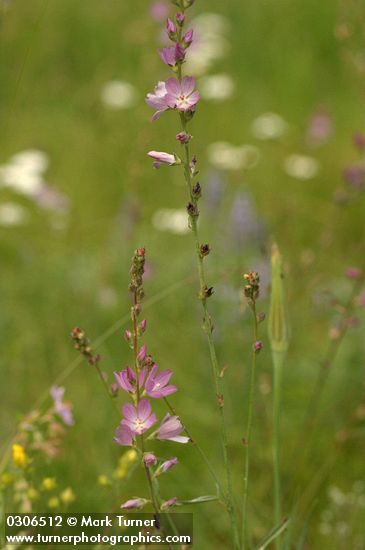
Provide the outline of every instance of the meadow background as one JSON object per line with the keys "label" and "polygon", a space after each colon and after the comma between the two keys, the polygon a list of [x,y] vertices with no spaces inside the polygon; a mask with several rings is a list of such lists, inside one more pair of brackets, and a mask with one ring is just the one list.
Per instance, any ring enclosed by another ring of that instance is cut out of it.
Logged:
{"label": "meadow background", "polygon": [[[111,476],[122,450],[112,442],[117,421],[94,370],[85,363],[77,364],[68,333],[79,324],[94,341],[129,313],[128,274],[133,249],[145,245],[149,264],[146,282],[148,330],[145,341],[162,368],[173,368],[180,391],[172,399],[187,426],[219,469],[220,453],[210,367],[201,321],[191,237],[182,214],[187,198],[179,170],[152,170],[148,150],[175,150],[176,117],[167,115],[153,125],[143,96],[168,74],[155,52],[161,45],[162,22],[152,18],[150,1],[4,0],[0,2],[0,286],[1,444],[3,452],[22,414],[28,412],[66,368],[69,373],[63,382],[73,407],[76,425],[68,431],[60,457],[48,467],[48,473],[72,488],[77,498],[71,508],[78,511],[110,511],[129,496],[145,492],[143,475],[103,488],[97,481],[100,474]],[[244,420],[251,345],[250,316],[240,297],[243,273],[254,268],[262,274],[263,290],[259,310],[268,311],[269,257],[271,238],[277,239],[285,259],[292,339],[285,369],[282,424],[285,513],[297,504],[296,545],[307,527],[305,549],[365,549],[364,422],[364,308],[355,306],[352,324],[330,369],[313,437],[303,428],[307,407],[317,390],[316,378],[341,312],[333,297],[345,304],[355,283],[344,274],[349,266],[364,268],[364,198],[356,185],[343,181],[343,171],[362,157],[353,144],[353,134],[364,130],[365,21],[360,1],[302,0],[197,0],[193,11],[203,32],[211,36],[206,63],[196,65],[204,97],[192,126],[193,146],[199,157],[203,193],[200,216],[203,237],[214,249],[207,260],[209,282],[216,290],[211,302],[221,363],[228,366],[225,377],[230,451],[234,461],[236,487],[242,484]],[[272,527],[271,414],[272,368],[265,323],[261,326],[264,348],[259,357],[250,494],[251,531],[259,539]],[[189,498],[213,492],[211,480],[193,448],[178,448],[180,463],[163,481],[165,497]],[[198,549],[230,548],[226,516],[215,503],[194,508]],[[131,360],[119,327],[98,348],[109,376]],[[8,173],[12,157],[24,150],[37,150],[46,154],[43,172],[33,179],[23,172]],[[109,81],[128,82],[110,93]],[[218,85],[208,77],[224,74]],[[258,118],[271,111],[276,117]]]}

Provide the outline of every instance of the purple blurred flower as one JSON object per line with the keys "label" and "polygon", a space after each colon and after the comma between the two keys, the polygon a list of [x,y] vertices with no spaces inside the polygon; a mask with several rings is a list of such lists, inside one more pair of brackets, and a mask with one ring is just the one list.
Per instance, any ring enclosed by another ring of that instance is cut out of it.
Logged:
{"label": "purple blurred flower", "polygon": [[176,416],[171,416],[168,412],[162,421],[160,426],[156,432],[155,431],[155,436],[160,440],[168,440],[177,442],[185,444],[189,442],[189,437],[179,435],[184,429],[178,417]]}
{"label": "purple blurred flower", "polygon": [[134,434],[131,430],[127,425],[120,424],[116,429],[116,433],[114,439],[119,445],[127,446],[131,446],[133,444],[134,438]]}
{"label": "purple blurred flower", "polygon": [[183,112],[190,111],[194,111],[196,105],[200,99],[200,95],[198,91],[194,91],[196,83],[194,78],[185,76],[180,83],[176,78],[171,78],[166,81],[165,85],[167,93],[165,100],[166,104],[171,108]]}
{"label": "purple blurred flower", "polygon": [[[131,393],[135,393],[137,388],[137,380],[135,372],[129,367],[119,372],[114,372],[115,379],[119,386],[125,391]],[[139,377],[139,387],[142,387],[144,383],[146,372],[146,366],[141,371]]]}
{"label": "purple blurred flower", "polygon": [[315,145],[320,145],[326,142],[333,132],[333,123],[331,118],[329,114],[323,110],[317,111],[319,112],[314,113],[310,120],[307,131],[307,135],[309,140]]}
{"label": "purple blurred flower", "polygon": [[129,500],[122,504],[121,507],[123,509],[139,509],[145,506],[149,501],[143,498],[136,497],[134,498]]}
{"label": "purple blurred flower", "polygon": [[356,133],[353,137],[353,140],[355,145],[360,152],[363,152],[365,149],[365,135],[360,133]]}
{"label": "purple blurred flower", "polygon": [[151,5],[150,9],[150,13],[152,18],[157,21],[163,21],[167,17],[169,10],[169,9],[166,3],[162,1],[154,1]]}
{"label": "purple blurred flower", "polygon": [[173,370],[165,370],[157,374],[158,366],[154,365],[151,370],[146,380],[145,389],[148,396],[155,399],[163,398],[177,391],[176,386],[172,385],[167,385],[173,373]]}
{"label": "purple blurred flower", "polygon": [[157,421],[156,415],[152,411],[152,409],[149,401],[145,398],[140,400],[138,404],[137,408],[129,403],[124,404],[122,410],[124,417],[121,423],[123,426],[127,426],[134,434],[140,435],[144,433],[156,423]]}
{"label": "purple blurred flower", "polygon": [[157,464],[157,460],[156,456],[152,453],[144,453],[143,458],[144,463],[148,468]]}
{"label": "purple blurred flower", "polygon": [[254,349],[255,352],[259,352],[263,347],[263,345],[261,341],[255,341],[254,346],[253,345]]}
{"label": "purple blurred flower", "polygon": [[52,386],[50,390],[51,397],[53,398],[54,404],[54,409],[56,414],[61,418],[65,425],[69,426],[74,425],[74,420],[71,409],[71,405],[68,403],[64,403],[63,400],[65,389],[66,388],[62,387]]}
{"label": "purple blurred flower", "polygon": [[163,462],[159,467],[156,473],[156,475],[159,475],[168,471],[176,465],[177,465],[179,461],[178,461],[177,457],[173,457]]}
{"label": "purple blurred flower", "polygon": [[147,325],[147,320],[143,319],[145,320],[142,320],[140,324],[140,328],[141,332],[145,332]]}
{"label": "purple blurred flower", "polygon": [[170,166],[176,165],[177,164],[181,164],[181,161],[176,155],[167,153],[165,152],[151,151],[147,154],[155,161],[153,165],[156,169],[160,168],[160,166],[164,164]]}
{"label": "purple blurred flower", "polygon": [[345,169],[343,173],[344,178],[347,183],[358,191],[362,189],[364,185],[365,181],[365,166],[358,164],[353,164]]}
{"label": "purple blurred flower", "polygon": [[166,85],[164,81],[159,81],[155,88],[153,93],[148,93],[146,98],[146,102],[151,108],[157,109],[152,118],[153,122],[154,121],[160,118],[161,114],[169,108],[169,107],[166,101],[167,94]]}
{"label": "purple blurred flower", "polygon": [[183,61],[185,57],[185,52],[181,45],[178,42],[175,46],[164,48],[158,51],[161,58],[164,63],[169,66],[174,67],[178,63]]}
{"label": "purple blurred flower", "polygon": [[350,279],[358,279],[360,278],[362,274],[361,270],[355,267],[348,267],[345,272],[346,276]]}

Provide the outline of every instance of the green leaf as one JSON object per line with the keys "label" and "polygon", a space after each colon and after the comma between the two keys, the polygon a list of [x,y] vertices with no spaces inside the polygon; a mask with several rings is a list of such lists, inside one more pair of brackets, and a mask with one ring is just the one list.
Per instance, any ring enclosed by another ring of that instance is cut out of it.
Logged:
{"label": "green leaf", "polygon": [[268,535],[264,538],[256,549],[257,550],[263,550],[273,541],[285,531],[289,524],[290,520],[290,518],[286,518],[281,524],[270,531]]}
{"label": "green leaf", "polygon": [[218,500],[218,497],[214,495],[206,495],[204,496],[196,497],[196,498],[189,500],[185,500],[179,502],[182,504],[197,504],[201,503],[214,501]]}

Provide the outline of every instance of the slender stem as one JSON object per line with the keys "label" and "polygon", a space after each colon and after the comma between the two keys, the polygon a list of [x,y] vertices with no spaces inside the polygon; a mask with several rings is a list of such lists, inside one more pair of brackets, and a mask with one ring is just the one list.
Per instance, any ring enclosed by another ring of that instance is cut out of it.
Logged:
{"label": "slender stem", "polygon": [[[282,373],[284,358],[284,353],[278,352],[273,352],[274,374],[273,412],[273,456],[274,478],[274,510],[275,524],[277,525],[282,521],[281,500],[281,487],[280,464],[280,409],[281,393]],[[279,535],[275,541],[276,550],[280,550],[281,546],[281,539]]]}
{"label": "slender stem", "polygon": [[110,398],[118,416],[119,418],[120,414],[120,411],[117,403],[113,397],[110,392],[110,390],[101,370],[99,365],[96,361],[95,366],[95,367],[98,373],[100,379],[107,393]]}
{"label": "slender stem", "polygon": [[[131,309],[132,322],[133,326],[133,351],[134,361],[136,376],[136,394],[137,408],[140,401],[140,387],[139,383],[140,371],[140,367],[138,357],[138,345],[139,345],[137,313],[136,311],[138,304],[139,306],[137,293],[136,289],[133,293],[133,305]],[[143,459],[144,449],[144,437],[142,433],[140,439],[141,443],[142,459],[151,496],[152,503],[155,513],[158,519],[160,512],[160,508],[158,498],[155,492],[150,473],[148,466],[144,463]]]}
{"label": "slender stem", "polygon": [[[203,325],[207,338],[217,401],[219,411],[221,427],[221,440],[224,465],[226,473],[227,492],[226,499],[226,506],[230,517],[234,546],[235,550],[240,548],[237,521],[233,501],[233,493],[231,468],[228,456],[227,430],[224,409],[224,405],[221,379],[219,366],[212,334],[213,330],[213,326],[207,305],[207,288],[203,258],[200,253],[200,244],[199,231],[196,216],[190,216],[191,228],[193,232],[195,243],[200,289],[199,296],[203,310]],[[193,196],[192,189],[192,180],[190,166],[190,151],[189,142],[184,145],[185,158],[184,161],[184,172],[190,200],[196,207],[196,200]],[[186,122],[183,114],[180,115],[182,130],[186,132]]]}
{"label": "slender stem", "polygon": [[[189,438],[197,451],[200,455],[205,463],[216,485],[218,492],[218,496],[224,496],[224,492],[221,484],[209,460],[204,451],[192,436],[186,427],[184,422],[184,430],[186,434]],[[179,416],[166,397],[165,396],[164,400],[168,408],[173,416]]]}
{"label": "slender stem", "polygon": [[243,549],[248,543],[248,532],[247,509],[248,495],[249,477],[250,455],[251,437],[253,413],[254,394],[257,353],[254,346],[255,343],[258,339],[258,324],[255,301],[251,306],[254,322],[253,337],[252,358],[250,374],[248,408],[245,442],[246,453],[245,453],[244,476],[243,501],[242,508],[242,543]]}

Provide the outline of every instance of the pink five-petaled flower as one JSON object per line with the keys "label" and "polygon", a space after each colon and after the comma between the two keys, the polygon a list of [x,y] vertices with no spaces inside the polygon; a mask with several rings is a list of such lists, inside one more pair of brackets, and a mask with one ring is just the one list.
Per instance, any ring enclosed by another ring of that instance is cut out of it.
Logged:
{"label": "pink five-petaled flower", "polygon": [[116,433],[114,439],[119,445],[126,446],[130,446],[133,444],[134,438],[134,434],[128,426],[124,425],[121,423],[117,428]]}
{"label": "pink five-petaled flower", "polygon": [[178,42],[175,46],[164,48],[159,50],[159,54],[163,62],[167,65],[173,67],[178,63],[183,61],[185,57],[185,52],[182,46]]}
{"label": "pink five-petaled flower", "polygon": [[[114,372],[115,379],[119,386],[125,391],[131,393],[135,393],[137,388],[137,380],[135,372],[129,367],[119,372]],[[146,366],[140,372],[139,377],[139,381],[138,379],[140,389],[143,386],[145,378],[146,372]]]}
{"label": "pink five-petaled flower", "polygon": [[145,389],[148,396],[155,399],[163,398],[177,391],[176,386],[172,385],[167,385],[174,371],[168,369],[160,372],[161,373],[157,374],[158,366],[154,364],[146,380]]}
{"label": "pink five-petaled flower", "polygon": [[166,87],[164,81],[159,81],[155,88],[153,93],[148,93],[146,98],[146,102],[148,105],[156,110],[152,118],[152,122],[160,118],[161,114],[169,108],[166,102],[167,92]]}
{"label": "pink five-petaled flower", "polygon": [[168,440],[177,442],[185,444],[189,442],[189,437],[179,435],[184,429],[178,417],[176,416],[171,416],[168,412],[162,421],[160,426],[155,433],[156,439],[164,440]]}
{"label": "pink five-petaled flower", "polygon": [[185,76],[180,83],[176,78],[171,78],[166,81],[165,85],[167,93],[164,100],[168,107],[183,112],[190,111],[194,111],[196,105],[200,99],[200,95],[198,91],[195,91],[195,79],[192,77]]}
{"label": "pink five-petaled flower", "polygon": [[152,409],[149,401],[145,398],[140,400],[138,404],[137,408],[129,403],[124,404],[122,410],[124,417],[121,423],[123,426],[127,426],[134,434],[140,435],[144,433],[156,423],[157,421],[156,415],[152,411]]}
{"label": "pink five-petaled flower", "polygon": [[121,507],[123,509],[138,509],[144,507],[149,501],[143,498],[136,497],[134,498],[129,500],[122,504]]}
{"label": "pink five-petaled flower", "polygon": [[155,160],[154,161],[153,165],[157,170],[162,164],[170,166],[181,164],[181,160],[174,154],[170,154],[165,152],[151,151],[148,154],[148,156]]}

